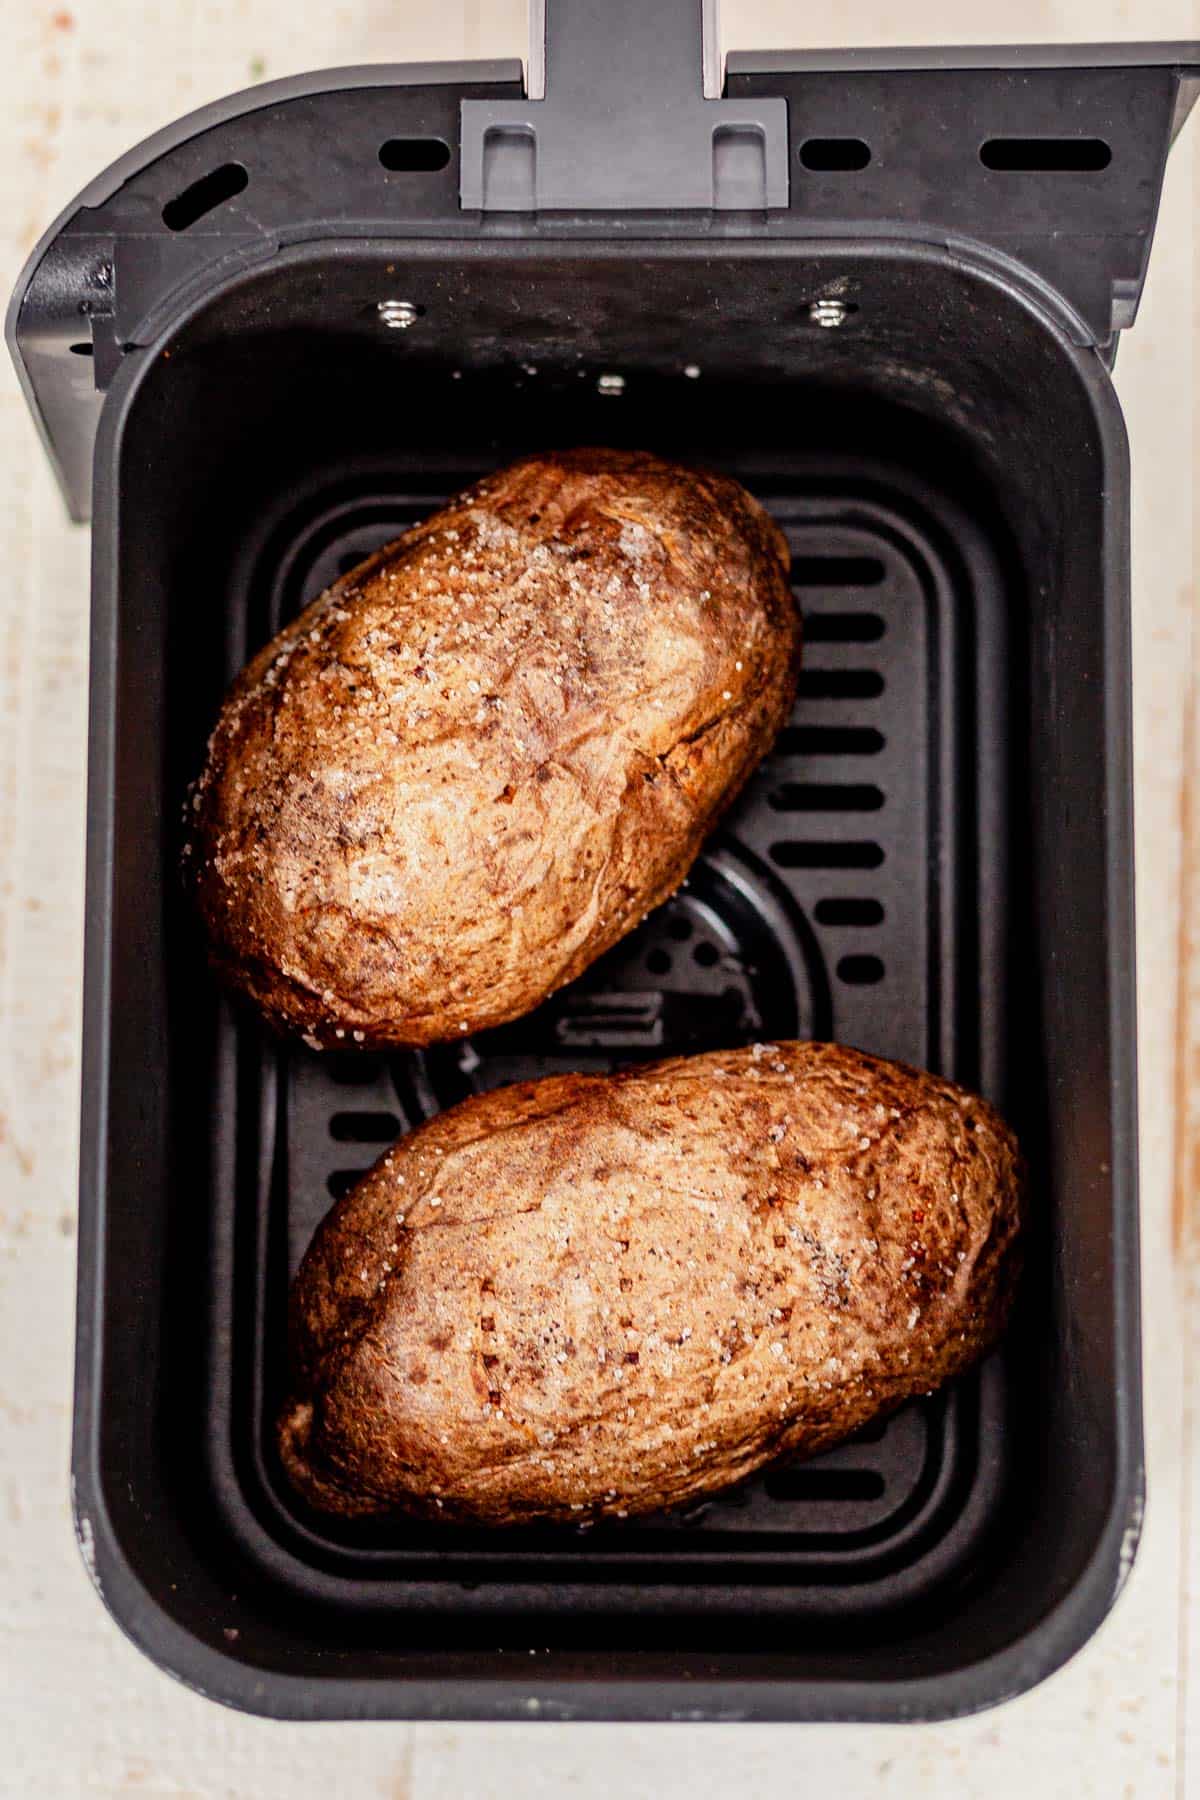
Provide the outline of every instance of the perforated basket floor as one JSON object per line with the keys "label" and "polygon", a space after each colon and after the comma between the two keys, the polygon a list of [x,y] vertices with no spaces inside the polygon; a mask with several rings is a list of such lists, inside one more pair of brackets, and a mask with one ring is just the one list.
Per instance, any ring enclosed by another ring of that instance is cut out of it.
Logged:
{"label": "perforated basket floor", "polygon": [[[222,1085],[238,1116],[236,1163],[217,1190],[239,1199],[226,1239],[228,1314],[214,1335],[212,1449],[218,1498],[249,1551],[284,1575],[305,1569],[304,1593],[370,1611],[427,1602],[442,1612],[528,1607],[544,1618],[581,1602],[594,1611],[754,1615],[775,1605],[810,1614],[857,1614],[900,1603],[969,1568],[999,1502],[1005,1391],[1002,1359],[815,1460],[778,1468],[681,1514],[578,1530],[445,1533],[414,1524],[344,1527],[303,1512],[275,1463],[270,1427],[285,1388],[285,1289],[320,1217],[395,1136],[469,1093],[566,1068],[603,1070],[634,1060],[776,1037],[833,1038],[957,1076],[995,1097],[1003,1023],[997,1003],[1003,931],[1003,717],[1005,634],[1000,576],[984,536],[938,494],[896,471],[825,460],[809,469],[733,468],[776,514],[788,537],[805,629],[805,662],[793,719],[677,895],[573,986],[516,1024],[426,1053],[336,1058],[268,1045],[248,1019],[227,1020]],[[332,580],[435,506],[460,480],[458,470],[439,486],[368,479],[298,501],[248,549],[229,650],[230,676],[250,652]]]}

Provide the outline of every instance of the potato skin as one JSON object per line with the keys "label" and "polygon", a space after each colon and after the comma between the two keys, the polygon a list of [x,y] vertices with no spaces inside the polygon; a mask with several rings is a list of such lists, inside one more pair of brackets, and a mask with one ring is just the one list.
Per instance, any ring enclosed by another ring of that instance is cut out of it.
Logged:
{"label": "potato skin", "polygon": [[1004,1323],[1017,1270],[1023,1168],[1012,1132],[986,1103],[943,1080],[833,1044],[783,1043],[667,1061],[609,1077],[561,1075],[472,1098],[397,1143],[323,1221],[297,1275],[290,1303],[294,1392],[279,1420],[279,1447],[289,1477],[314,1507],[346,1515],[398,1512],[487,1525],[624,1516],[696,1500],[780,1456],[826,1448],[877,1415],[957,1374],[994,1342]]}
{"label": "potato skin", "polygon": [[192,840],[185,852],[217,966],[279,1027],[299,1031],[313,1047],[423,1045],[517,1018],[585,968],[679,886],[716,816],[740,789],[792,707],[800,624],[788,583],[788,551],[778,527],[736,482],[632,452],[584,450],[530,458],[486,479],[337,582],[253,660],[227,697],[191,800]]}

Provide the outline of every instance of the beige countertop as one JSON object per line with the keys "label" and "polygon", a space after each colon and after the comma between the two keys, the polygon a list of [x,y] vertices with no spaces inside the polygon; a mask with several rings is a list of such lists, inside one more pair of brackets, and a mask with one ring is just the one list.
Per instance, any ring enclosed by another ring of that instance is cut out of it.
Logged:
{"label": "beige countertop", "polygon": [[[535,1800],[536,1796],[804,1795],[816,1784],[848,1796],[875,1790],[958,1800],[1095,1796],[1153,1800],[1200,1793],[1200,1284],[1200,1152],[1200,971],[1180,985],[1180,896],[1200,933],[1200,799],[1185,780],[1185,713],[1200,640],[1194,645],[1200,300],[1200,117],[1172,156],[1142,315],[1122,344],[1116,376],[1132,443],[1140,1070],[1148,1507],[1140,1554],[1111,1618],[1076,1660],[1034,1692],[971,1721],[927,1727],[290,1726],[237,1716],[182,1690],[121,1639],[89,1585],[73,1541],[68,1504],[80,1002],[88,582],[88,534],[68,525],[9,367],[0,370],[0,558],[10,573],[0,587],[0,1595],[0,1792],[24,1796],[389,1796],[393,1800]],[[523,8],[512,0],[350,1],[317,9],[265,0],[41,0],[7,10],[0,78],[0,285],[6,294],[34,238],[87,179],[146,133],[204,101],[262,78],[337,64],[523,53]],[[810,8],[773,0],[725,0],[726,45],[1200,38],[1199,0],[1016,0],[969,30],[960,0],[909,0],[897,39],[898,8],[851,0]]]}

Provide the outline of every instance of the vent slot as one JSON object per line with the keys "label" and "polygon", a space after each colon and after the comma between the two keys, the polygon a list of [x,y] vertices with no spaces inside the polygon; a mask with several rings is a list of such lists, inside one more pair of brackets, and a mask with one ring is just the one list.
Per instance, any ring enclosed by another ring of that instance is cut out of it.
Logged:
{"label": "vent slot", "polygon": [[335,1113],[330,1121],[330,1134],[336,1141],[372,1144],[392,1143],[401,1130],[401,1121],[394,1114],[387,1112],[355,1112],[347,1111]]}
{"label": "vent slot", "polygon": [[764,1480],[765,1490],[771,1499],[784,1502],[813,1501],[871,1501],[880,1499],[886,1490],[883,1474],[873,1470],[838,1469],[802,1466],[777,1470],[767,1474]]}
{"label": "vent slot", "polygon": [[248,172],[242,164],[230,161],[202,177],[164,205],[161,215],[164,223],[173,232],[184,232],[217,207],[244,191],[249,181]]}
{"label": "vent slot", "polygon": [[988,169],[1004,172],[1054,173],[1097,172],[1107,167],[1113,158],[1110,147],[1103,139],[1090,137],[1040,138],[1003,137],[986,140],[980,150],[980,159]]}
{"label": "vent slot", "polygon": [[814,784],[787,783],[767,797],[773,810],[785,812],[822,812],[877,811],[884,805],[884,795],[878,787],[871,784]]}
{"label": "vent slot", "polygon": [[780,868],[809,869],[842,869],[853,868],[870,869],[879,867],[884,862],[884,852],[880,845],[871,841],[821,842],[783,840],[770,845],[770,857]]}
{"label": "vent slot", "polygon": [[446,167],[450,159],[450,148],[446,142],[436,137],[390,138],[381,145],[378,153],[380,163],[388,172],[411,173],[425,173],[438,171]]}
{"label": "vent slot", "polygon": [[378,1058],[368,1055],[351,1055],[343,1056],[326,1054],[322,1060],[322,1065],[334,1082],[350,1086],[366,1086],[377,1082],[382,1072],[382,1065]]}
{"label": "vent slot", "polygon": [[803,638],[806,643],[874,643],[884,636],[885,622],[878,614],[868,612],[806,613],[803,622]]}
{"label": "vent slot", "polygon": [[802,725],[785,727],[779,734],[775,746],[776,753],[789,756],[804,756],[877,755],[884,749],[886,740],[878,730],[867,727],[818,726]]}
{"label": "vent slot", "polygon": [[799,154],[803,167],[813,172],[855,172],[867,167],[871,160],[871,149],[862,139],[847,137],[843,138],[810,138],[802,144]]}
{"label": "vent slot", "polygon": [[836,972],[839,979],[849,985],[874,985],[883,979],[885,972],[884,964],[879,958],[872,955],[849,955],[841,958],[836,965]]}
{"label": "vent slot", "polygon": [[792,558],[790,577],[793,586],[816,588],[879,586],[885,577],[885,566],[880,558],[870,556],[842,555],[803,555]]}
{"label": "vent slot", "polygon": [[797,685],[797,697],[803,699],[865,699],[876,698],[883,693],[885,685],[883,676],[874,670],[858,669],[818,669],[801,670]]}
{"label": "vent slot", "polygon": [[878,900],[866,898],[832,898],[819,900],[814,909],[814,915],[818,923],[838,927],[872,927],[883,923],[885,915],[884,907]]}

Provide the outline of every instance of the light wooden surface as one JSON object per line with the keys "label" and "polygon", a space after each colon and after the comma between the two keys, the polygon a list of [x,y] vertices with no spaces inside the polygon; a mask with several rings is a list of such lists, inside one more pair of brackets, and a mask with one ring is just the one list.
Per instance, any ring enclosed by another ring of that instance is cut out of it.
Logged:
{"label": "light wooden surface", "polygon": [[[0,377],[0,952],[0,1792],[24,1796],[390,1796],[392,1800],[535,1800],[541,1796],[801,1795],[812,1790],[1003,1800],[1086,1795],[1152,1800],[1200,1792],[1200,1387],[1194,1270],[1200,1229],[1200,968],[1193,967],[1177,1006],[1179,954],[1200,931],[1200,779],[1184,791],[1183,724],[1192,663],[1198,449],[1200,119],[1172,158],[1142,317],[1121,347],[1117,376],[1132,443],[1143,1226],[1149,1502],[1141,1553],[1111,1620],[1071,1666],[1030,1695],[974,1720],[928,1728],[286,1726],[240,1717],[182,1691],[121,1640],[86,1581],[72,1538],[67,1504],[80,995],[88,540],[66,522],[8,367]],[[523,7],[514,0],[358,0],[307,9],[291,0],[8,0],[0,66],[0,286],[6,293],[33,238],[88,177],[133,142],[180,112],[259,78],[341,63],[523,53]],[[998,13],[949,0],[909,0],[908,6],[725,0],[727,45],[1200,38],[1198,0],[1013,0]]]}

